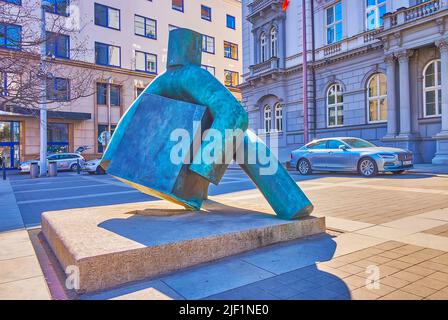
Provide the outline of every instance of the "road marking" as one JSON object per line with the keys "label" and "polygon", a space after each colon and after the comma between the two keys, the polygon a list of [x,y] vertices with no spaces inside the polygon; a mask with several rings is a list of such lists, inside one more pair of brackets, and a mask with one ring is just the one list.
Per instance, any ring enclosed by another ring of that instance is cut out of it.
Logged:
{"label": "road marking", "polygon": [[67,200],[83,199],[88,198],[92,198],[106,196],[113,196],[126,194],[135,193],[140,193],[140,191],[136,190],[131,190],[129,191],[113,192],[105,193],[101,193],[89,195],[73,196],[68,197],[64,197],[45,199],[30,200],[22,201],[18,201],[17,203],[18,205],[25,204],[39,203],[46,202],[58,201]]}
{"label": "road marking", "polygon": [[80,189],[85,188],[95,187],[99,187],[103,186],[104,187],[109,185],[105,184],[93,184],[91,185],[79,186],[69,187],[65,187],[41,189],[36,189],[20,191],[16,191],[15,194],[29,193],[38,192],[59,191],[64,190]]}

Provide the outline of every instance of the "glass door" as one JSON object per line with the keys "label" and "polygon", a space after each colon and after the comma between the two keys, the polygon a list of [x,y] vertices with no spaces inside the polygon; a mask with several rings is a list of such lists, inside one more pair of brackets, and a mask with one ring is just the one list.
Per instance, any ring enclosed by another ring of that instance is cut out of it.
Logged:
{"label": "glass door", "polygon": [[20,122],[0,121],[0,157],[3,157],[5,161],[5,167],[9,169],[17,168],[20,162],[20,126]]}

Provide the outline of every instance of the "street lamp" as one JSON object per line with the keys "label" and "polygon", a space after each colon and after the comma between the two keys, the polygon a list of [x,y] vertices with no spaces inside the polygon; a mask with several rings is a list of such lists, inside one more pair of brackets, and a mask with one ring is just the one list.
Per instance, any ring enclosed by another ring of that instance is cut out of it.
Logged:
{"label": "street lamp", "polygon": [[46,93],[46,75],[45,77],[46,67],[45,63],[46,57],[46,22],[45,7],[49,4],[47,0],[43,0],[41,10],[41,25],[40,36],[41,40],[40,49],[40,67],[41,79],[40,102],[39,106],[40,110],[40,176],[46,176],[47,172],[47,116]]}

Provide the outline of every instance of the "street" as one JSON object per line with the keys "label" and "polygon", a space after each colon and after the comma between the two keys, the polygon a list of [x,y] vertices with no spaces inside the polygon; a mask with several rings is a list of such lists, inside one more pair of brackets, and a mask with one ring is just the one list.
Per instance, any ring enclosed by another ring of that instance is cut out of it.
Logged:
{"label": "street", "polygon": [[[372,179],[363,178],[355,174],[332,174],[326,173],[301,176],[292,171],[292,175],[310,198],[315,206],[314,215],[342,218],[372,224],[380,224],[438,209],[448,207],[448,175],[417,174],[410,173],[398,176],[382,175]],[[28,175],[9,175],[10,181],[26,227],[34,227],[40,224],[41,212],[74,208],[111,205],[123,203],[140,202],[156,200],[156,198],[143,194],[108,175],[101,176],[63,172],[56,178],[50,178],[30,179]],[[230,196],[236,200],[242,196],[246,199],[262,200],[262,195],[256,190],[254,185],[241,170],[228,170],[219,186],[210,185],[210,195]]]}

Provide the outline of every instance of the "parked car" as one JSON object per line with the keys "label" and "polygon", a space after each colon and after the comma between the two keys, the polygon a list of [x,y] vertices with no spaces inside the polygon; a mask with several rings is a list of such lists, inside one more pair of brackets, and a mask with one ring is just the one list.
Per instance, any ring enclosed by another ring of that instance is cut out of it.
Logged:
{"label": "parked car", "polygon": [[[78,167],[78,161],[79,159],[79,164],[81,168],[85,165],[85,160],[83,156],[78,153],[60,153],[47,156],[47,162],[56,162],[58,171],[69,170],[73,171],[77,171]],[[38,160],[26,161],[21,163],[18,168],[20,172],[24,172],[25,173],[30,172],[30,167],[32,162],[36,162],[40,160],[36,159]]]}
{"label": "parked car", "polygon": [[340,138],[329,138],[316,140],[291,153],[291,165],[296,168],[300,174],[305,175],[311,174],[314,171],[355,172],[367,177],[371,177],[376,175],[380,172],[391,172],[395,174],[400,174],[408,170],[413,168],[413,153],[407,150],[397,148],[379,147],[370,142],[362,139],[349,137],[342,137]]}
{"label": "parked car", "polygon": [[87,172],[90,174],[96,174],[101,175],[106,173],[104,169],[100,166],[101,160],[102,159],[96,159],[94,160],[88,161],[85,165],[82,170]]}

